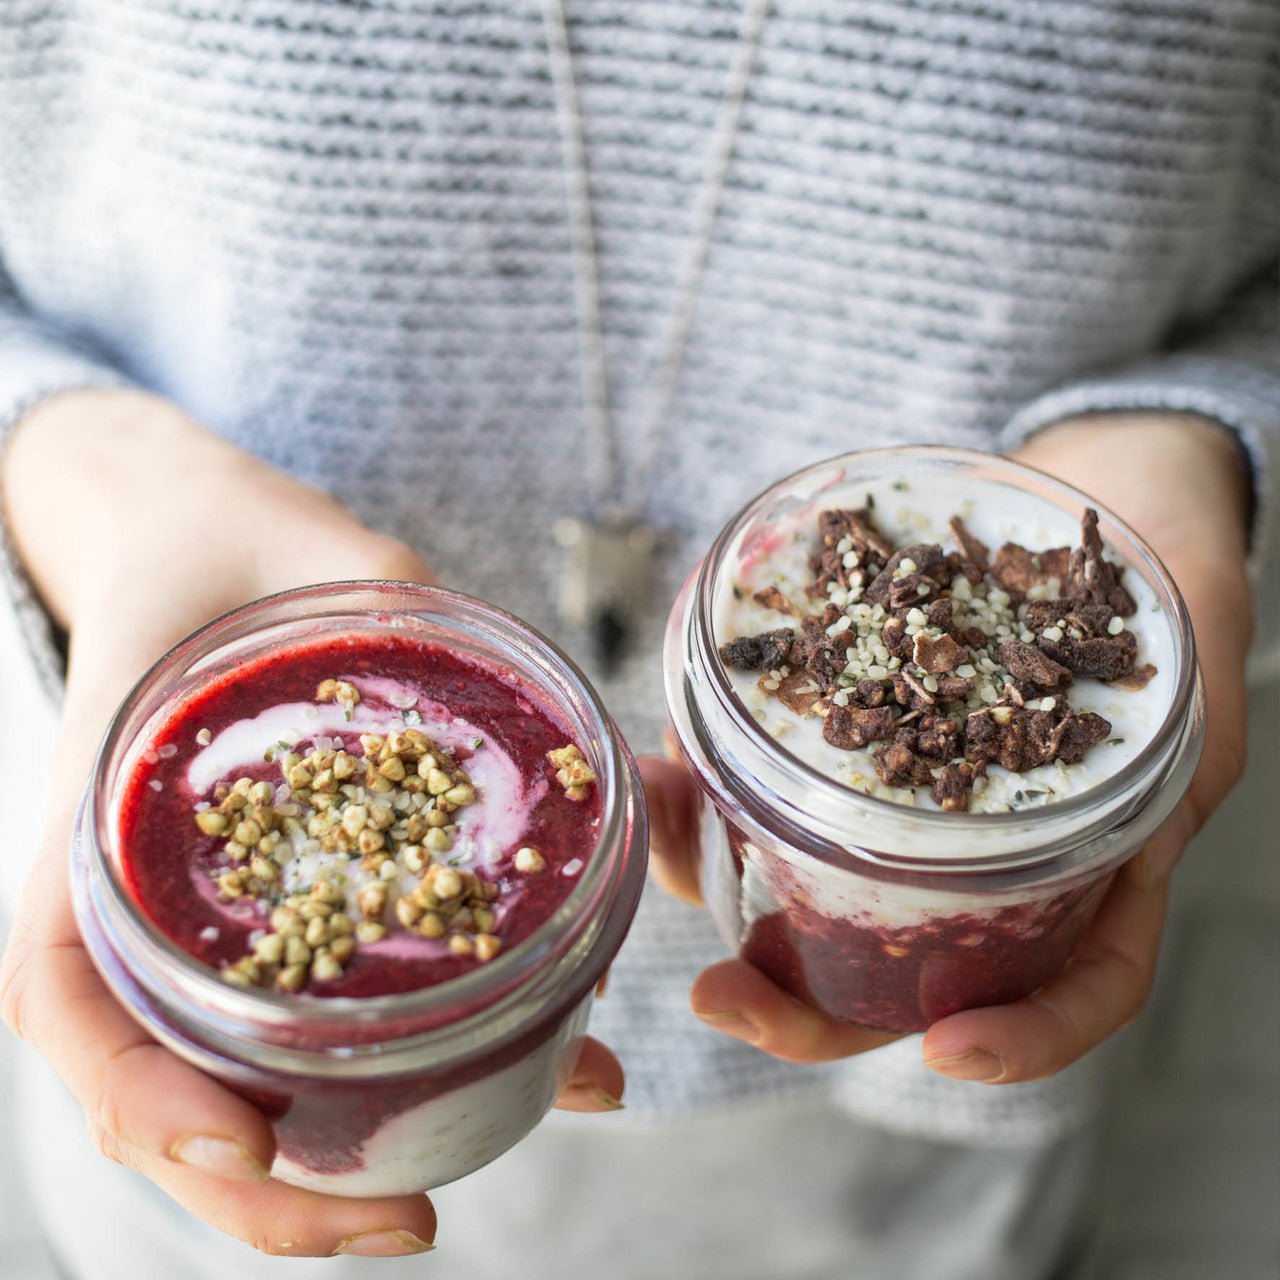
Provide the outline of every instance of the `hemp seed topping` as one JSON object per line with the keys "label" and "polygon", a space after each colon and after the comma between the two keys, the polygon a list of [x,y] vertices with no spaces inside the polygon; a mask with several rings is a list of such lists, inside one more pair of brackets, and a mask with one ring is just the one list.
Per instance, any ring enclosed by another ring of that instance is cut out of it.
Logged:
{"label": "hemp seed topping", "polygon": [[758,689],[802,718],[822,717],[822,739],[840,751],[870,750],[877,779],[909,804],[914,789],[925,789],[944,811],[966,810],[992,764],[1018,774],[1046,764],[1073,765],[1112,733],[1109,721],[1090,711],[1073,711],[1066,695],[1077,678],[1093,678],[1121,689],[1142,687],[1157,671],[1137,663],[1138,639],[1125,625],[1138,606],[1121,581],[1124,568],[1104,558],[1096,510],[1084,510],[1079,546],[1034,551],[1008,541],[993,554],[957,514],[948,525],[956,550],[931,542],[896,546],[878,529],[870,504],[862,509],[822,511],[807,582],[755,591],[756,605],[792,616],[796,624],[731,638],[718,649],[725,666],[759,673]]}

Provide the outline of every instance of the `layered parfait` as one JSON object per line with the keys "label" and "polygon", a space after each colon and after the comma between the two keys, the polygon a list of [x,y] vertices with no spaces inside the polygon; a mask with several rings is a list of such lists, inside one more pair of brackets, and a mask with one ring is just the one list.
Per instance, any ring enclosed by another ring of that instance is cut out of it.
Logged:
{"label": "layered parfait", "polygon": [[[1014,483],[935,468],[858,467],[835,467],[808,496],[763,497],[700,584],[712,632],[712,678],[730,690],[729,727],[718,726],[708,697],[690,713],[671,697],[677,739],[710,798],[703,827],[705,896],[721,928],[740,954],[793,995],[844,1020],[887,1030],[915,1030],[962,1008],[1015,1000],[1042,984],[1065,963],[1100,898],[1117,858],[1078,866],[1069,855],[1073,823],[1081,844],[1099,834],[1087,797],[1121,775],[1140,773],[1188,669],[1175,624],[1153,586],[1104,545],[1095,508],[1068,510],[1015,480],[1027,471],[1002,462]],[[762,777],[786,777],[786,822],[742,820]],[[809,811],[822,814],[835,849],[814,857],[804,837]],[[1020,872],[1052,828],[1059,856]],[[767,763],[746,779],[740,762],[758,756]],[[705,713],[711,729],[690,726]]]}
{"label": "layered parfait", "polygon": [[[161,1029],[232,1059],[226,1077],[273,1118],[279,1148],[273,1173],[293,1183],[339,1194],[378,1195],[439,1185],[487,1161],[525,1134],[545,1112],[573,1064],[585,1025],[589,993],[608,957],[592,953],[593,973],[573,963],[569,991],[558,992],[544,972],[574,946],[567,905],[611,827],[589,752],[601,753],[535,682],[471,652],[366,619],[352,631],[298,638],[203,675],[153,717],[125,755],[110,834],[120,888],[152,929],[223,987],[260,998],[266,1046],[183,1030],[191,1010],[168,1010]],[[313,1052],[325,1068],[309,1080],[275,1068],[277,1046],[295,1061]],[[507,974],[502,960],[536,935],[540,951]],[[547,1016],[523,1017],[518,987],[535,986],[529,1005]],[[503,1031],[476,1030],[468,1020],[491,1018],[492,1005]],[[417,1036],[435,1040],[417,1059],[404,1046]],[[452,1024],[469,1028],[458,1046],[448,1041]],[[564,921],[565,938],[546,935],[552,919]]]}

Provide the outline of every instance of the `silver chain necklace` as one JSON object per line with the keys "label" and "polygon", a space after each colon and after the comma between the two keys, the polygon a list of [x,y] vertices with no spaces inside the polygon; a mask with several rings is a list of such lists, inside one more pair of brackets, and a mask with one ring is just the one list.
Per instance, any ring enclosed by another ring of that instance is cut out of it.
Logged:
{"label": "silver chain necklace", "polygon": [[670,422],[727,170],[734,150],[742,107],[771,0],[746,0],[737,42],[697,192],[677,281],[675,301],[665,322],[639,428],[637,461],[628,480],[622,473],[619,443],[610,406],[599,290],[598,266],[582,119],[562,0],[543,0],[543,15],[563,155],[575,292],[590,490],[585,517],[557,519],[553,532],[565,552],[559,603],[563,622],[589,628],[598,660],[606,670],[613,668],[626,649],[634,610],[645,605],[660,533],[640,515],[649,500],[656,461]]}

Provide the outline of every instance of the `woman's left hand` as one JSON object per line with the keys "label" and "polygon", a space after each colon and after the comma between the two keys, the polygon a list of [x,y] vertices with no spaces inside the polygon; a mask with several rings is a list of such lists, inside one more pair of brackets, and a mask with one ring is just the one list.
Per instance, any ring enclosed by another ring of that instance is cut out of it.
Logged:
{"label": "woman's left hand", "polygon": [[[997,1084],[1052,1076],[1138,1016],[1150,989],[1163,926],[1169,878],[1184,848],[1238,779],[1244,766],[1246,706],[1244,666],[1251,634],[1251,599],[1244,569],[1249,488],[1233,442],[1225,430],[1191,415],[1127,413],[1065,420],[1039,433],[1013,456],[1081,489],[1134,527],[1160,556],[1183,594],[1192,620],[1205,683],[1208,713],[1205,751],[1190,789],[1168,823],[1115,877],[1094,920],[1064,970],[1033,994],[1015,1003],[960,1012],[933,1024],[923,1039],[924,1061],[939,1074]],[[850,1056],[897,1038],[836,1022],[797,1002],[740,959],[713,964],[695,980],[690,997],[694,1012],[711,1026],[788,1061],[817,1061]],[[698,903],[693,783],[683,769],[667,760],[651,758],[641,761],[650,803],[654,875],[670,892]]]}

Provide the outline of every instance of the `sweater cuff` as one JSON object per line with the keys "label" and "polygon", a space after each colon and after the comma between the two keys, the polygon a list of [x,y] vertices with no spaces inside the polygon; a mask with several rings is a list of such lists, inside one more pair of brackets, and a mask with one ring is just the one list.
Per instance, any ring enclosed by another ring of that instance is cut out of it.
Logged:
{"label": "sweater cuff", "polygon": [[[20,418],[50,396],[73,390],[127,388],[134,385],[116,369],[87,352],[80,351],[36,325],[23,322],[9,323],[0,315],[0,456]],[[65,678],[65,646],[63,637],[39,597],[14,544],[5,511],[0,502],[0,588],[16,614],[19,630],[41,686],[52,701],[60,702]]]}
{"label": "sweater cuff", "polygon": [[1009,452],[1039,431],[1068,418],[1090,414],[1133,411],[1193,413],[1221,424],[1233,433],[1250,470],[1254,499],[1253,516],[1249,533],[1249,571],[1254,590],[1258,628],[1250,667],[1255,674],[1273,673],[1280,664],[1276,619],[1280,616],[1280,573],[1276,562],[1280,552],[1280,502],[1274,489],[1280,472],[1280,374],[1231,360],[1194,356],[1172,356],[1152,360],[1117,374],[1072,383],[1053,389],[1023,408],[1003,429],[999,443],[1002,452]]}

